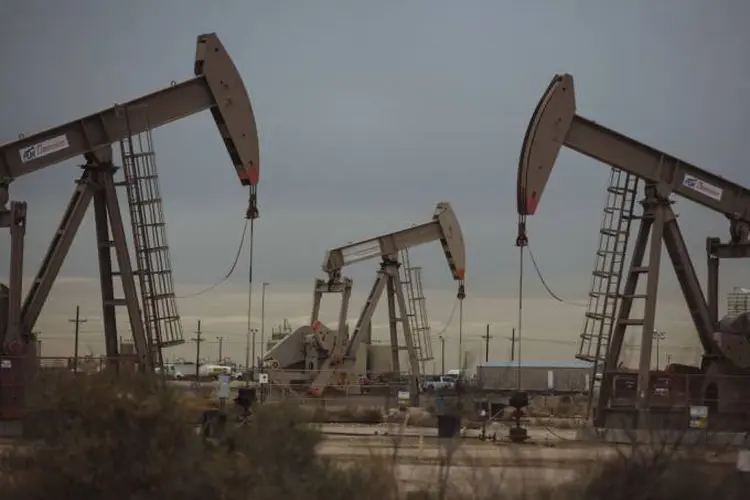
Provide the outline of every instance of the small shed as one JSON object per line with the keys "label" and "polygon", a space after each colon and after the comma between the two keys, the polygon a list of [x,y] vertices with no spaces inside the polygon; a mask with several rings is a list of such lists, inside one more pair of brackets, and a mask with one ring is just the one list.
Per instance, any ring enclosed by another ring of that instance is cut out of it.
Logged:
{"label": "small shed", "polygon": [[477,367],[477,377],[479,386],[483,389],[492,390],[513,390],[518,388],[518,377],[520,374],[520,388],[527,391],[542,393],[582,393],[588,391],[592,369],[592,364],[584,361],[505,361],[485,363]]}

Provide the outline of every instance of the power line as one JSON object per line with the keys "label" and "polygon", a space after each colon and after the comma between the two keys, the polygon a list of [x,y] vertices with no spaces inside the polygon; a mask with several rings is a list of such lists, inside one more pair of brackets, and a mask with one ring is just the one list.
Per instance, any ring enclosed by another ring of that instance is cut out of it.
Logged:
{"label": "power line", "polygon": [[[578,345],[580,340],[568,340],[545,337],[523,337],[530,342],[565,345]],[[233,333],[225,333],[221,336],[224,347],[231,345],[237,346],[245,344],[244,333],[240,332]],[[79,332],[80,340],[84,340],[90,343],[103,343],[104,339],[98,337],[102,335],[103,331],[88,330],[81,328]],[[52,342],[63,342],[70,340],[70,335],[65,333],[49,334],[45,333],[42,340]],[[681,344],[666,342],[660,342],[661,348],[674,349],[690,349],[699,348],[700,344]],[[485,342],[485,334],[480,335],[474,334],[470,336],[464,335],[463,340],[464,343],[470,342],[471,343]],[[216,339],[202,338],[202,344],[217,346],[220,344],[218,335]],[[387,339],[373,339],[374,344],[389,342]],[[510,340],[514,340],[512,336],[507,336],[503,339]],[[445,334],[444,339],[456,338]],[[439,337],[432,340],[439,342]],[[636,347],[639,344],[631,344]]]}

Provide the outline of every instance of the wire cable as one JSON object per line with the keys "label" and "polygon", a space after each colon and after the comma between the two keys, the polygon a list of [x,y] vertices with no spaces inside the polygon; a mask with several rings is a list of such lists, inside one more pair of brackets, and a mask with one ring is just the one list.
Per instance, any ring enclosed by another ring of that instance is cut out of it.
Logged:
{"label": "wire cable", "polygon": [[548,294],[557,301],[562,303],[579,307],[588,307],[588,304],[573,302],[563,299],[559,295],[555,294],[549,286],[542,274],[540,269],[532,252],[530,248],[527,243],[528,254],[531,260],[532,264],[541,283]]}
{"label": "wire cable", "polygon": [[230,279],[239,261],[244,245],[244,243],[248,227],[248,221],[246,218],[237,251],[233,261],[227,273],[220,280],[209,286],[192,294],[174,297],[180,299],[193,298],[204,294],[216,288]]}
{"label": "wire cable", "polygon": [[458,305],[459,303],[459,299],[456,299],[450,313],[447,321],[444,325],[443,329],[438,333],[433,336],[438,337],[442,336],[449,327],[452,321]]}

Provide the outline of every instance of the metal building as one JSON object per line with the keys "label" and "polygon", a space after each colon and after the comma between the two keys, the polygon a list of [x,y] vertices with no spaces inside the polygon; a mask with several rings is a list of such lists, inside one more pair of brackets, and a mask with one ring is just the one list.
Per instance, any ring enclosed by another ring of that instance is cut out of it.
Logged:
{"label": "metal building", "polygon": [[588,390],[592,368],[592,363],[578,360],[558,362],[550,361],[521,361],[519,370],[519,363],[515,361],[494,362],[486,363],[477,367],[477,376],[480,387],[484,389],[495,390],[515,390],[518,386],[517,378],[520,374],[520,388],[527,391],[542,393],[582,393]]}
{"label": "metal building", "polygon": [[733,291],[727,295],[727,314],[731,315],[742,314],[750,311],[750,289],[737,287],[734,287]]}

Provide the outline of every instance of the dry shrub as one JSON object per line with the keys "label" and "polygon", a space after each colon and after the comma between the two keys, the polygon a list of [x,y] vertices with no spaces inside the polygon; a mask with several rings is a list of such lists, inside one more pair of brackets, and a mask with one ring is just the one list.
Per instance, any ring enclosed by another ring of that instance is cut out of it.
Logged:
{"label": "dry shrub", "polygon": [[299,411],[307,421],[318,423],[346,423],[375,424],[383,422],[384,416],[382,410],[376,407],[356,406],[346,406],[325,408],[321,407],[302,406]]}
{"label": "dry shrub", "polygon": [[657,452],[643,453],[601,464],[595,470],[582,473],[579,480],[548,493],[542,497],[551,498],[586,500],[714,500],[735,500],[746,499],[750,488],[750,477],[737,471],[733,466],[726,464],[720,465],[707,463],[699,456],[678,456],[662,450]]}
{"label": "dry shrub", "polygon": [[408,426],[415,427],[437,427],[437,419],[435,415],[424,409],[420,408],[408,408],[403,411],[397,410],[393,410],[388,413],[385,420],[389,423],[402,423]]}
{"label": "dry shrub", "polygon": [[[323,436],[309,425],[299,408],[283,404],[260,406],[249,423],[229,427],[222,442],[205,441],[196,434],[196,426],[188,417],[186,402],[183,396],[144,377],[135,375],[117,378],[104,373],[74,377],[64,374],[44,385],[39,397],[32,401],[26,428],[34,439],[0,457],[0,490],[3,500],[51,500],[62,498],[97,500],[203,500],[208,499],[237,500],[314,500],[394,500],[399,497],[393,462],[352,462],[341,465],[315,454]],[[410,498],[464,500],[534,499],[579,500],[736,500],[748,498],[750,479],[734,471],[732,466],[708,465],[662,451],[625,457],[581,473],[578,480],[545,493],[534,491],[518,498],[500,484],[494,488],[487,474],[474,480],[474,491],[464,492],[454,482],[435,481],[433,491],[411,493]],[[528,483],[539,482],[530,468]]]}
{"label": "dry shrub", "polygon": [[[585,419],[579,418],[526,418],[527,425],[534,427],[543,427],[552,428],[556,430],[566,430],[579,429],[585,427],[587,423]],[[512,417],[504,419],[508,422],[513,422]]]}
{"label": "dry shrub", "polygon": [[699,462],[688,456],[679,457],[661,451],[646,453],[602,463],[592,469],[591,465],[576,467],[577,471],[572,480],[549,487],[540,484],[537,471],[532,468],[519,484],[504,475],[502,470],[491,471],[480,464],[465,477],[456,470],[453,464],[448,483],[442,484],[436,479],[429,489],[412,493],[411,498],[424,500],[746,500],[750,489],[750,476],[737,472],[731,465],[717,466]]}
{"label": "dry shrub", "polygon": [[340,422],[358,423],[375,424],[383,421],[383,413],[381,409],[374,407],[351,406],[347,406],[336,410],[332,410],[331,414],[334,419]]}
{"label": "dry shrub", "polygon": [[34,440],[11,450],[0,460],[0,488],[3,500],[51,500],[57,498],[82,498],[94,500],[144,500],[174,498],[185,500],[216,498],[225,500],[308,499],[312,498],[381,500],[393,498],[394,477],[372,467],[340,467],[316,454],[315,450],[323,436],[303,423],[296,408],[280,405],[260,407],[251,422],[227,428],[227,438],[220,443],[203,440],[197,433],[195,424],[186,419],[183,399],[172,390],[159,385],[149,378],[135,375],[117,378],[104,374],[75,377],[65,376],[45,385],[43,396],[32,402],[27,423]]}
{"label": "dry shrub", "polygon": [[526,412],[529,417],[535,417],[539,418],[550,417],[560,417],[564,418],[571,417],[585,417],[587,413],[587,396],[573,395],[564,395],[560,396],[539,396],[532,398],[531,403]]}

